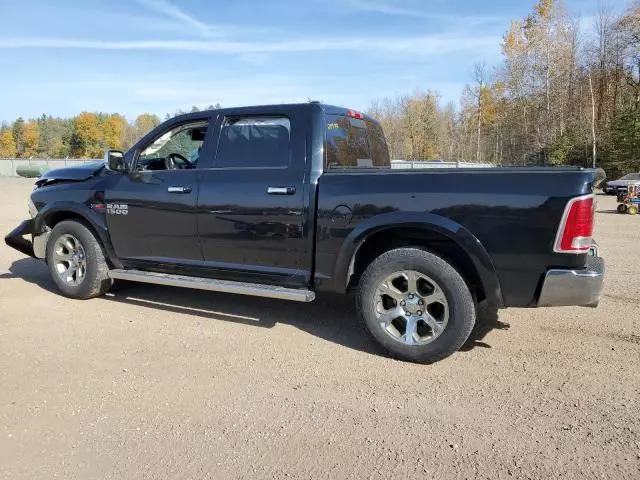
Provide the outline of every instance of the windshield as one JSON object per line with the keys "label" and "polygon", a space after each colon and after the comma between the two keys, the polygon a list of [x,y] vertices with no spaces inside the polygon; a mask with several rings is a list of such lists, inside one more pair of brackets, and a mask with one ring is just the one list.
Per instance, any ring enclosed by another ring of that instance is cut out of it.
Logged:
{"label": "windshield", "polygon": [[640,173],[631,173],[633,174],[628,174],[620,178],[620,180],[640,180]]}

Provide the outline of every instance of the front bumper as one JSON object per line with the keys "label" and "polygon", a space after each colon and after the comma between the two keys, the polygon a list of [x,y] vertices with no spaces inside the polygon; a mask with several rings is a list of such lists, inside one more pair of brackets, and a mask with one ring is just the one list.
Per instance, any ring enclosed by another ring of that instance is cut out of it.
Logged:
{"label": "front bumper", "polygon": [[[46,255],[46,246],[50,232],[48,229],[44,232],[40,233],[35,233],[34,219],[30,219],[24,221],[7,235],[5,237],[5,243],[9,246],[29,256],[37,258],[44,259]],[[30,236],[31,240],[24,238],[26,236]]]}
{"label": "front bumper", "polygon": [[603,287],[604,274],[605,268],[604,259],[595,254],[587,257],[585,268],[577,270],[555,269],[548,270],[544,279],[538,302],[538,307],[557,306],[583,306],[596,307],[599,302]]}

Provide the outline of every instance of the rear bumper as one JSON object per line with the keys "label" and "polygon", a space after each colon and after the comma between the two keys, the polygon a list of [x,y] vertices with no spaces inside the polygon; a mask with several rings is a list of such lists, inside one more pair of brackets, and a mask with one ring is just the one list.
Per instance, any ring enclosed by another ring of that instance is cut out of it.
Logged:
{"label": "rear bumper", "polygon": [[[43,233],[35,233],[34,219],[30,219],[24,221],[13,230],[9,234],[5,236],[5,243],[9,246],[29,256],[37,258],[44,259],[46,254],[46,246],[50,232],[49,228]],[[31,240],[24,238],[25,236],[29,236]]]}
{"label": "rear bumper", "polygon": [[553,269],[546,272],[538,302],[538,307],[557,306],[583,306],[596,307],[599,302],[603,287],[605,266],[603,258],[596,256],[588,256],[585,268],[577,270]]}

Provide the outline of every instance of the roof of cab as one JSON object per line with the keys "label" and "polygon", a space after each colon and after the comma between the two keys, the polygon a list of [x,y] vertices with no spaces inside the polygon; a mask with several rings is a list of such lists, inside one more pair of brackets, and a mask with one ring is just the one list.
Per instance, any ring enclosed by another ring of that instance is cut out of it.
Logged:
{"label": "roof of cab", "polygon": [[[322,103],[315,101],[310,102],[287,104],[275,104],[248,106],[232,107],[210,110],[206,110],[188,113],[176,116],[171,120],[185,120],[201,118],[208,114],[236,115],[244,112],[261,113],[268,113],[269,110],[286,108],[289,109],[310,109],[317,108],[327,114],[344,114],[352,109]],[[365,114],[366,119],[376,122],[376,120],[371,118]]]}

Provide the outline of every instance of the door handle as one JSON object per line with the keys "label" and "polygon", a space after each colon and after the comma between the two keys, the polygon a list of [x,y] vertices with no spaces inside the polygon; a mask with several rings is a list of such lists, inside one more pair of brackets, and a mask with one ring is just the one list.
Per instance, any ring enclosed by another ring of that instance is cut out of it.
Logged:
{"label": "door handle", "polygon": [[167,188],[168,193],[184,194],[189,193],[193,190],[192,189],[191,187],[179,186],[171,186]]}
{"label": "door handle", "polygon": [[271,195],[291,195],[295,194],[296,190],[296,188],[292,186],[289,186],[285,187],[268,187],[267,189],[267,193]]}

